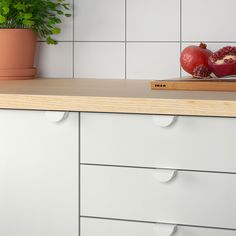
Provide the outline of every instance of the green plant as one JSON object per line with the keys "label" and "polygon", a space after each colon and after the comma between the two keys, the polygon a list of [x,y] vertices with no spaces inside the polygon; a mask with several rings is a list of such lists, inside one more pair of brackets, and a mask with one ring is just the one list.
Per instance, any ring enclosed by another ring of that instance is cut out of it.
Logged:
{"label": "green plant", "polygon": [[49,44],[55,44],[58,42],[53,38],[53,35],[60,34],[61,30],[58,26],[62,22],[61,17],[69,17],[72,15],[68,13],[70,9],[70,4],[65,1],[67,0],[0,0],[0,28],[29,28],[33,30],[41,39],[46,39]]}

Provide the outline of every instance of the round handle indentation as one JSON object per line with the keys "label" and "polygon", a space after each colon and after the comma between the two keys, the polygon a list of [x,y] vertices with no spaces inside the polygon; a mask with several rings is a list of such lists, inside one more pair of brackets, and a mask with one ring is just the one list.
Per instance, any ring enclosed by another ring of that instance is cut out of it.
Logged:
{"label": "round handle indentation", "polygon": [[155,232],[157,236],[173,236],[177,230],[177,226],[176,225],[162,224],[155,224],[153,227],[153,231]]}
{"label": "round handle indentation", "polygon": [[47,111],[46,110],[45,115],[48,121],[55,123],[57,123],[61,122],[67,118],[69,113],[67,112],[61,112],[51,111]]}
{"label": "round handle indentation", "polygon": [[171,126],[177,119],[177,116],[173,116],[161,115],[154,115],[153,118],[154,122],[159,126],[164,128],[167,127]]}
{"label": "round handle indentation", "polygon": [[177,174],[177,170],[160,169],[159,169],[157,169],[153,171],[153,175],[159,182],[163,183],[167,183],[174,179]]}

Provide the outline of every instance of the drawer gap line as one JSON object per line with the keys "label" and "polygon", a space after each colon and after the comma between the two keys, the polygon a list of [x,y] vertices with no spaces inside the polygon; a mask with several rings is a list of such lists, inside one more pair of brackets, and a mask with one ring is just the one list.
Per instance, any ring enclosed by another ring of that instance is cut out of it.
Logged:
{"label": "drawer gap line", "polygon": [[236,231],[236,229],[234,228],[229,228],[213,227],[209,226],[191,225],[180,224],[169,222],[168,223],[162,222],[156,222],[148,221],[134,220],[128,219],[112,218],[102,217],[90,216],[86,216],[82,215],[79,217],[84,218],[92,219],[109,220],[117,221],[130,222],[137,223],[154,224],[165,224],[170,225],[168,224],[173,224],[177,226],[189,227],[202,228],[208,229],[225,230]]}
{"label": "drawer gap line", "polygon": [[86,163],[82,162],[81,161],[80,165],[87,166],[92,166],[105,167],[120,168],[124,168],[141,169],[158,170],[174,170],[184,172],[200,172],[205,173],[222,174],[226,174],[235,175],[236,173],[236,172],[224,171],[202,170],[201,169],[195,170],[191,169],[187,169],[171,168],[163,168],[147,167],[135,166],[119,165],[101,164]]}

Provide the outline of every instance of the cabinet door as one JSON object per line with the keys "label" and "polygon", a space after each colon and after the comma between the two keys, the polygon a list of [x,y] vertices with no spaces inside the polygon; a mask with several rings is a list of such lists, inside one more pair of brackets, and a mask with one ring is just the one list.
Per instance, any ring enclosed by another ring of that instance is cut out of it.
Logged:
{"label": "cabinet door", "polygon": [[64,121],[56,123],[46,119],[44,111],[14,111],[2,110],[0,113],[0,235],[5,236],[78,236],[78,113],[71,113]]}

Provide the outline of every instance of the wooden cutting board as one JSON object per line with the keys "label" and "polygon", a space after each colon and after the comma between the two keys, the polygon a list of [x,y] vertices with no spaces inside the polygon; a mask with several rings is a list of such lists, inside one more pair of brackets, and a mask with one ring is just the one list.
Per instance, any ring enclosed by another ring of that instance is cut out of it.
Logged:
{"label": "wooden cutting board", "polygon": [[200,91],[225,91],[236,92],[236,79],[234,78],[228,78],[226,79],[186,79],[166,80],[157,80],[151,81],[151,89],[154,90],[179,90]]}

